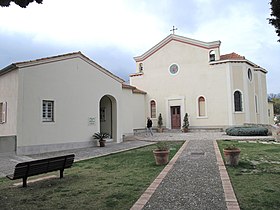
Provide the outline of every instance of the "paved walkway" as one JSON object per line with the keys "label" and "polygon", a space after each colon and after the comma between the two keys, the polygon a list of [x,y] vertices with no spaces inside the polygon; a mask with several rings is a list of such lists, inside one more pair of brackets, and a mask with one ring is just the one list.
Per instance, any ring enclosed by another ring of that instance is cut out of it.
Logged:
{"label": "paved walkway", "polygon": [[198,133],[156,133],[152,136],[141,133],[131,137],[131,141],[126,141],[120,144],[112,143],[107,143],[105,148],[94,147],[90,148],[48,153],[38,155],[24,156],[18,156],[12,155],[0,156],[0,177],[12,173],[15,165],[19,162],[52,156],[74,153],[76,161],[114,153],[151,144],[155,141],[186,140],[184,145],[146,191],[139,199],[131,209],[186,209],[239,209],[239,208],[226,171],[219,153],[215,140],[225,138],[224,133],[206,132]]}
{"label": "paved walkway", "polygon": [[184,209],[190,209],[194,210],[209,209],[221,210],[226,209],[226,205],[224,193],[218,168],[212,140],[199,141],[197,140],[190,140],[188,144],[172,168],[146,204],[144,209],[177,209],[175,210]]}
{"label": "paved walkway", "polygon": [[[174,209],[178,210],[189,209],[193,210],[210,209],[220,210],[227,209],[240,209],[237,202],[224,165],[222,160],[215,139],[223,139],[226,137],[223,133],[211,132],[201,132],[199,133],[169,133],[164,135],[166,139],[170,138],[174,140],[177,139],[183,139],[187,141],[161,173],[139,199],[131,209],[134,210],[142,209],[149,210],[149,209],[166,210]],[[142,135],[146,140],[166,140],[158,134],[153,137],[146,137]]]}

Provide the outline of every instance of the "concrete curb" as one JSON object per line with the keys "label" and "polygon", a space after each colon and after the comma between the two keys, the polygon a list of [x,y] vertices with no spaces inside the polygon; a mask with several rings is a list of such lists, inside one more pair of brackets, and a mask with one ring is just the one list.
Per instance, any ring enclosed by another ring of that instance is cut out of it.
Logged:
{"label": "concrete curb", "polygon": [[152,183],[146,190],[142,195],[131,208],[131,210],[139,210],[143,209],[143,208],[155,191],[167,174],[172,168],[175,163],[181,154],[187,146],[187,145],[189,141],[185,141],[185,142],[172,159],[166,166],[162,171],[156,178]]}
{"label": "concrete curb", "polygon": [[228,210],[240,210],[240,208],[237,200],[232,186],[225,166],[217,143],[215,139],[213,142],[217,160],[218,168],[219,168],[220,176],[222,181],[222,185],[224,190],[225,198],[226,205]]}
{"label": "concrete curb", "polygon": [[115,151],[113,151],[106,153],[93,156],[85,158],[81,158],[81,159],[74,160],[74,162],[77,162],[91,159],[96,158],[107,156],[114,154],[115,154],[128,151],[141,148],[152,145],[156,144],[158,142],[150,142],[144,145],[136,146],[132,147],[119,150]]}

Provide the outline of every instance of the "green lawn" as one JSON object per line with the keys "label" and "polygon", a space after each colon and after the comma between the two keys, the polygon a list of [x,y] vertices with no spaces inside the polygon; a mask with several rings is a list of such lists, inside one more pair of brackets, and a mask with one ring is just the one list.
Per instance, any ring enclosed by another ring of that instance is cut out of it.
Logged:
{"label": "green lawn", "polygon": [[227,167],[228,172],[241,209],[247,210],[258,209],[265,209],[269,210],[276,209],[280,210],[280,145],[271,144],[251,143],[241,143],[229,141],[217,141],[222,155],[222,148],[233,144],[241,148],[240,162],[238,167]]}
{"label": "green lawn", "polygon": [[[51,179],[28,184],[28,188],[16,187],[12,184],[22,180],[11,181],[6,178],[0,178],[0,209],[60,209],[129,209],[137,200],[155,178],[162,170],[165,166],[156,166],[152,152],[156,145],[146,147],[103,157],[82,161],[74,163],[73,167],[65,170],[63,179]],[[170,154],[172,158],[184,142],[169,142],[171,150]],[[47,175],[59,174],[59,172],[54,173],[50,173]],[[32,176],[29,180],[34,179]]]}

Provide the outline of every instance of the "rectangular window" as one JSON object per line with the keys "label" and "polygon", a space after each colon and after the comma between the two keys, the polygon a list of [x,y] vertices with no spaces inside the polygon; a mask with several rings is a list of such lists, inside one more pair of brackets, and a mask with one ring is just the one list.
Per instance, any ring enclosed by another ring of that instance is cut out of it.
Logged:
{"label": "rectangular window", "polygon": [[7,102],[0,102],[0,123],[5,123],[7,119]]}
{"label": "rectangular window", "polygon": [[43,100],[42,103],[42,121],[45,122],[54,122],[54,101],[48,100]]}

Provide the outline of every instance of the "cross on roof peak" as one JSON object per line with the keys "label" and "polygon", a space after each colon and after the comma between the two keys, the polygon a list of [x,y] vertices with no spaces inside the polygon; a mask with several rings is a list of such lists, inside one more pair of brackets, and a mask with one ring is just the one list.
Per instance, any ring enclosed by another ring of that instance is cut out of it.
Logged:
{"label": "cross on roof peak", "polygon": [[179,30],[178,29],[177,27],[176,29],[174,25],[173,27],[170,31],[174,32],[172,33],[175,34],[175,30]]}

